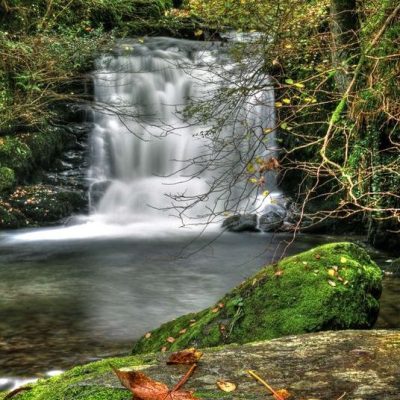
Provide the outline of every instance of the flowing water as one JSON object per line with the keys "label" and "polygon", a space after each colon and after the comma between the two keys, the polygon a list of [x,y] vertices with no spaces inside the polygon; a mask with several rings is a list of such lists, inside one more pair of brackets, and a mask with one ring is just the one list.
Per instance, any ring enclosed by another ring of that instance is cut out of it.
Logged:
{"label": "flowing water", "polygon": [[[163,322],[183,314],[209,306],[228,290],[264,265],[281,256],[289,236],[251,233],[236,234],[222,233],[218,219],[226,209],[259,211],[273,197],[251,192],[247,182],[236,182],[238,171],[246,165],[245,154],[251,153],[264,158],[273,156],[276,151],[275,135],[274,96],[267,79],[261,82],[267,89],[249,95],[244,101],[234,105],[236,118],[227,120],[219,132],[209,132],[224,104],[216,105],[211,119],[196,120],[184,111],[193,101],[215,98],[220,87],[233,87],[233,77],[241,71],[229,59],[221,44],[199,43],[163,38],[128,40],[120,43],[113,53],[100,58],[94,76],[96,101],[93,108],[94,128],[91,137],[91,160],[88,175],[91,215],[78,217],[76,226],[6,232],[0,236],[0,389],[14,386],[18,381],[13,378],[39,376],[112,354],[127,353],[134,339]],[[393,299],[398,293],[398,282],[392,278],[385,289],[380,327],[400,326],[398,307]],[[338,240],[334,237],[301,235],[285,254],[299,252],[320,243]],[[215,182],[229,185],[230,191],[208,193]],[[277,192],[275,177],[269,173],[266,178],[268,192]],[[217,220],[203,233],[204,223],[210,221],[210,212]],[[264,141],[253,141],[266,130],[270,133]]]}

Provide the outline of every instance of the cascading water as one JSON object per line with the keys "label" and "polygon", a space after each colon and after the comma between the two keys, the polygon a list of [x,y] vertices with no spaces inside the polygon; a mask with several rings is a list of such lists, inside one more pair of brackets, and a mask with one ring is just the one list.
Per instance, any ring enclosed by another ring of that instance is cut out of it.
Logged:
{"label": "cascading water", "polygon": [[[254,139],[242,139],[250,130],[256,135],[262,135],[266,127],[273,128],[275,124],[273,107],[274,101],[273,90],[264,91],[253,95],[243,104],[238,121],[226,123],[219,138],[227,143],[216,150],[209,136],[202,133],[209,131],[215,121],[199,124],[183,117],[186,106],[197,101],[212,98],[213,93],[224,84],[221,72],[231,71],[235,68],[218,44],[208,44],[165,38],[154,38],[145,40],[120,43],[116,54],[103,56],[98,62],[95,78],[95,125],[91,140],[91,166],[89,171],[92,218],[110,224],[150,223],[168,220],[168,225],[179,220],[170,216],[184,210],[181,216],[197,221],[205,221],[210,212],[218,214],[240,198],[236,205],[237,209],[248,207],[250,203],[254,209],[260,208],[260,199],[250,198],[243,200],[244,186],[238,184],[230,190],[230,197],[210,189],[218,176],[222,176],[228,172],[233,176],[235,169],[243,168],[236,150],[253,152]],[[255,153],[264,157],[272,153],[275,146],[274,132],[268,137],[268,144]],[[220,158],[226,165],[205,167],[208,158],[217,151],[223,154]],[[268,187],[270,191],[275,189],[275,179],[271,175],[268,179]],[[240,140],[231,140],[233,131],[239,129]],[[183,204],[173,201],[177,196]]]}

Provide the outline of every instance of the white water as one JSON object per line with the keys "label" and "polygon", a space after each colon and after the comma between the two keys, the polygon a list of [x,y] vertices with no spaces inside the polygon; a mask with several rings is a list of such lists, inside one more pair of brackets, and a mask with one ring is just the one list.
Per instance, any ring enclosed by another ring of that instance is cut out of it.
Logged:
{"label": "white water", "polygon": [[[209,121],[207,126],[192,125],[192,121],[183,119],[182,112],[190,100],[194,101],[211,97],[222,83],[217,74],[233,68],[233,64],[221,66],[220,49],[197,49],[193,43],[180,41],[187,46],[179,47],[179,41],[165,38],[142,44],[122,44],[122,54],[115,56],[105,56],[99,60],[95,81],[96,104],[106,104],[108,109],[116,109],[117,115],[99,110],[95,118],[96,125],[92,137],[92,161],[89,175],[96,189],[100,183],[109,182],[109,186],[99,203],[91,205],[95,216],[105,222],[121,224],[164,218],[177,213],[176,204],[168,196],[183,193],[188,200],[178,206],[186,206],[197,197],[208,193],[215,177],[229,169],[232,158],[227,159],[227,166],[215,168],[213,172],[200,170],[203,165],[190,165],[190,160],[201,160],[205,162],[206,157],[212,157],[209,151],[210,140],[202,138],[200,133],[210,129],[214,121]],[[256,94],[245,104],[241,114],[246,116],[247,131],[275,126],[272,108],[274,94],[270,91]],[[184,212],[185,222],[202,221],[210,212],[221,213],[226,203],[224,195],[218,202],[215,194],[211,194],[194,207],[190,207]],[[221,135],[229,139],[229,129],[238,129],[229,123]],[[269,182],[269,188],[274,188],[275,182]],[[274,145],[272,136],[268,146]],[[265,149],[257,154],[265,155]],[[243,187],[233,188],[240,191]],[[245,135],[243,127],[241,133]]]}
{"label": "white water", "polygon": [[[91,157],[88,175],[91,216],[80,217],[78,225],[58,229],[42,230],[19,235],[22,240],[49,240],[88,238],[107,235],[116,236],[139,235],[168,235],[183,227],[186,235],[188,230],[197,231],[212,219],[217,222],[210,228],[218,231],[224,211],[241,212],[247,211],[258,212],[271,200],[257,193],[249,195],[250,189],[255,189],[246,178],[231,184],[247,164],[242,160],[249,153],[266,159],[275,153],[275,132],[270,133],[264,142],[254,139],[263,135],[263,129],[275,127],[273,89],[250,94],[245,101],[234,106],[236,119],[229,118],[212,142],[207,133],[215,123],[215,118],[199,124],[188,118],[184,118],[182,113],[189,103],[213,98],[222,86],[236,87],[236,68],[220,45],[194,42],[165,38],[155,38],[144,40],[130,40],[120,43],[114,54],[100,57],[94,77],[95,96],[94,117],[95,126],[91,136]],[[266,187],[259,188],[259,192],[277,190],[274,174],[268,174]],[[217,104],[217,114],[222,113],[226,104]],[[210,190],[214,184],[217,190]]]}

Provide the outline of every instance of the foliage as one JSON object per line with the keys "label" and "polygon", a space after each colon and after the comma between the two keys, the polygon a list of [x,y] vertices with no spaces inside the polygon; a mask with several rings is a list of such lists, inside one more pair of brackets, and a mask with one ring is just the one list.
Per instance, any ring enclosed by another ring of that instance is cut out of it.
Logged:
{"label": "foliage", "polygon": [[[280,169],[284,188],[298,200],[300,213],[293,230],[299,229],[305,217],[316,223],[328,219],[348,219],[357,221],[370,231],[373,240],[375,226],[386,226],[392,237],[400,237],[400,199],[398,191],[400,173],[398,159],[400,148],[399,124],[400,118],[398,75],[399,67],[399,6],[394,0],[357,2],[357,9],[354,1],[303,1],[297,0],[269,2],[205,0],[201,2],[191,0],[191,12],[214,24],[246,30],[255,29],[260,33],[247,42],[238,44],[231,53],[242,71],[240,80],[232,87],[216,95],[213,103],[198,104],[190,111],[201,120],[211,119],[217,109],[220,121],[237,118],[237,106],[244,103],[247,97],[268,89],[268,75],[272,76],[273,85],[276,91],[277,131],[281,142]],[[257,165],[253,152],[239,154],[243,161],[243,172],[234,179],[246,181],[248,174],[244,168]],[[345,33],[336,27],[344,22],[354,21],[353,43],[344,41]],[[333,12],[344,4],[356,18],[351,19]],[[262,191],[265,178],[256,174],[250,180]],[[209,131],[209,137],[218,137],[219,124]],[[219,104],[225,104],[225,113],[221,115]],[[262,146],[263,138],[255,135],[255,140]],[[221,151],[231,151],[228,147],[221,144]],[[267,82],[264,86],[253,82]],[[221,160],[208,160],[217,163]]]}

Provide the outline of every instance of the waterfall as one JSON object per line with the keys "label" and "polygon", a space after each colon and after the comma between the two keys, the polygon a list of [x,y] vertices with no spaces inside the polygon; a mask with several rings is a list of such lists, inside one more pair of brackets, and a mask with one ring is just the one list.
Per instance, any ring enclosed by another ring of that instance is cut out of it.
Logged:
{"label": "waterfall", "polygon": [[[202,43],[166,38],[151,38],[143,40],[130,40],[121,42],[113,54],[105,55],[98,60],[95,75],[95,125],[91,137],[91,158],[88,176],[90,183],[90,202],[92,217],[110,224],[155,223],[161,220],[178,221],[170,216],[174,214],[193,221],[204,221],[210,213],[222,213],[228,206],[257,209],[264,200],[261,196],[242,196],[248,189],[248,182],[235,184],[228,190],[229,195],[219,190],[209,190],[219,179],[234,180],[235,171],[243,168],[238,151],[253,151],[254,138],[246,137],[251,130],[255,136],[263,135],[263,129],[275,127],[273,89],[251,95],[238,111],[238,121],[227,121],[216,141],[208,133],[216,120],[197,123],[185,115],[185,107],[200,100],[212,99],[218,89],[225,84],[221,76],[224,71],[234,76],[234,65],[219,44]],[[264,157],[273,154],[275,146],[275,135],[273,131],[268,137],[268,145],[256,151],[257,156]],[[272,174],[268,179],[268,191],[276,190],[275,179]],[[214,166],[206,163],[218,152],[217,161]],[[235,130],[236,138],[231,137]]]}

